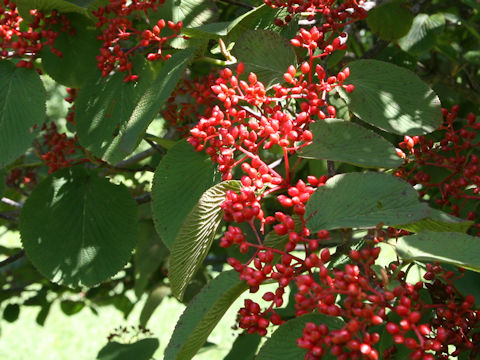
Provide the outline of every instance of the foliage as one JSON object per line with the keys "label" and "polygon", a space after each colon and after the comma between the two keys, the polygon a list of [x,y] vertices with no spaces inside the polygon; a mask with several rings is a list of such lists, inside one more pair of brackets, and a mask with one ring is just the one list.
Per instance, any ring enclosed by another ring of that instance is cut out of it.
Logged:
{"label": "foliage", "polygon": [[[210,333],[226,312],[237,312],[239,335],[226,359],[239,358],[240,352],[249,358],[362,359],[475,359],[480,352],[480,318],[478,292],[480,213],[480,168],[479,73],[480,7],[475,0],[303,1],[124,0],[82,1],[4,0],[0,6],[0,220],[8,231],[20,231],[23,248],[0,247],[0,301],[4,321],[15,323],[23,306],[39,306],[38,323],[43,325],[54,301],[68,317],[88,306],[95,311],[112,304],[127,317],[143,296],[147,298],[136,328],[113,329],[97,359],[151,358],[160,344],[144,326],[160,319],[154,311],[166,296],[187,304],[165,351],[165,359],[191,359],[206,345]],[[246,291],[262,294],[262,301],[247,299],[239,310],[230,305]],[[67,93],[68,113],[59,114],[54,94]],[[414,270],[423,275],[412,283]]]}

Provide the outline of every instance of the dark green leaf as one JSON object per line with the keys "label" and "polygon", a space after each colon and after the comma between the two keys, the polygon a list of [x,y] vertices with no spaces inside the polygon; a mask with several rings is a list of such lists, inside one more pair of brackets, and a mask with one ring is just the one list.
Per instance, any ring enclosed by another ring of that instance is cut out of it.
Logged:
{"label": "dark green leaf", "polygon": [[440,126],[442,119],[440,100],[430,88],[411,71],[385,62],[374,60],[359,60],[349,64],[351,75],[345,82],[355,85],[355,90],[351,93],[339,89],[340,94],[354,114],[364,121],[385,131],[403,135],[418,135],[432,132]]}
{"label": "dark green leaf", "polygon": [[170,249],[183,223],[190,212],[204,192],[216,183],[216,175],[215,166],[211,161],[209,156],[202,152],[196,152],[192,146],[185,141],[181,141],[169,150],[166,156],[164,156],[155,172],[152,187],[152,210],[155,227],[165,245]]}
{"label": "dark green leaf", "polygon": [[480,272],[480,238],[456,232],[434,232],[426,231],[417,234],[403,237],[399,239],[396,245],[396,250],[400,257],[406,259],[427,262],[437,262],[447,263],[477,272]]}
{"label": "dark green leaf", "polygon": [[169,253],[169,251],[157,235],[151,220],[143,220],[139,222],[139,236],[134,258],[134,270],[135,284],[134,288],[137,298],[141,297],[146,287],[151,276],[157,270]]}
{"label": "dark green leaf", "polygon": [[272,31],[264,30],[253,30],[245,33],[237,41],[232,51],[238,62],[243,62],[245,65],[245,73],[253,72],[257,75],[259,80],[267,87],[279,82],[283,82],[283,75],[291,64],[296,65],[296,56],[293,47],[287,39]]}
{"label": "dark green leaf", "polygon": [[153,82],[142,95],[125,124],[125,128],[120,133],[116,150],[124,154],[123,157],[131,153],[137,146],[141,138],[149,125],[167,100],[185,71],[186,66],[191,62],[195,49],[190,47],[175,54],[165,63]]}
{"label": "dark green leaf", "polygon": [[[258,360],[278,360],[303,359],[307,351],[297,346],[296,340],[301,337],[306,323],[312,322],[318,324],[326,324],[330,330],[339,329],[344,326],[344,322],[338,318],[317,314],[308,314],[288,321],[281,325],[264,344],[261,348],[256,358]],[[324,359],[328,359],[331,357],[329,356]]]}
{"label": "dark green leaf", "polygon": [[110,342],[101,349],[97,356],[96,360],[133,360],[131,359],[140,360],[151,360],[155,352],[159,345],[158,339],[152,338],[147,338],[138,341],[134,343],[127,344],[123,344],[116,342]]}
{"label": "dark green leaf", "polygon": [[367,173],[350,173],[337,175],[329,179],[326,184],[315,191],[307,202],[305,218],[310,218],[307,222],[308,227],[313,233],[322,229],[330,229],[352,227],[358,228],[367,227],[374,227],[380,223],[391,225],[401,222],[408,223],[414,222],[424,218],[431,212],[427,205],[419,201],[417,192],[411,185],[395,176],[383,173],[369,172]]}
{"label": "dark green leaf", "polygon": [[8,322],[14,322],[18,319],[20,312],[20,308],[19,304],[9,304],[4,308],[3,315],[3,319]]}
{"label": "dark green leaf", "polygon": [[170,290],[167,286],[163,285],[158,285],[160,286],[155,287],[149,295],[143,307],[139,318],[139,322],[141,326],[146,327],[147,324],[150,318],[153,314],[156,309],[161,303],[166,296],[170,294]]}
{"label": "dark green leaf", "polygon": [[28,256],[36,268],[45,276],[54,282],[73,287],[81,285],[92,286],[106,280],[122,269],[129,259],[137,238],[137,205],[128,189],[122,185],[115,185],[91,172],[79,167],[59,170],[38,184],[25,203],[20,216],[20,229],[23,245]]}
{"label": "dark green leaf", "polygon": [[217,39],[226,36],[228,27],[230,24],[230,22],[220,22],[218,23],[212,23],[203,25],[198,27],[186,28],[182,28],[182,33],[188,36],[193,38],[212,39]]}
{"label": "dark green leaf", "polygon": [[42,60],[42,64],[47,74],[55,80],[65,86],[73,88],[82,88],[87,79],[92,77],[97,71],[96,55],[98,55],[101,42],[97,40],[98,33],[94,29],[94,23],[85,17],[78,14],[69,14],[68,19],[75,32],[74,36],[69,31],[60,31],[61,26],[58,25],[53,29],[58,31],[58,37],[56,38],[54,48],[62,52],[62,57],[57,56],[51,52],[50,47],[44,47],[41,53]]}
{"label": "dark green leaf", "polygon": [[46,319],[50,311],[51,307],[51,303],[47,303],[43,305],[42,306],[40,310],[37,315],[35,320],[38,325],[43,326],[44,326]]}
{"label": "dark green leaf", "polygon": [[3,60],[0,64],[0,168],[4,167],[21,155],[29,148],[36,135],[33,126],[42,124],[45,118],[46,106],[46,92],[39,75],[36,70],[32,69],[19,68],[9,61]]}
{"label": "dark green leaf", "polygon": [[233,344],[229,352],[223,360],[254,360],[257,349],[260,342],[261,338],[258,334],[251,334],[241,333],[236,339]]}
{"label": "dark green leaf", "polygon": [[181,227],[171,249],[171,253],[169,271],[168,275],[173,293],[177,298],[181,299],[189,282],[203,262],[210,248],[217,229],[222,218],[222,211],[220,207],[226,196],[226,191],[231,190],[239,191],[241,183],[238,181],[225,181],[212,187],[203,194],[195,206],[188,215],[185,221]]}
{"label": "dark green leaf", "polygon": [[165,355],[164,360],[188,360],[192,358],[202,346],[211,332],[227,310],[231,305],[248,287],[245,283],[239,280],[238,275],[234,270],[222,273],[205,286],[195,298],[190,302],[178,321],[169,343],[165,351]]}
{"label": "dark green leaf", "polygon": [[84,302],[80,301],[65,300],[60,302],[60,307],[63,313],[69,316],[73,315],[79,312],[84,308],[85,304]]}
{"label": "dark green leaf", "polygon": [[42,11],[46,14],[50,13],[52,10],[56,10],[61,13],[66,13],[75,12],[83,15],[88,16],[88,13],[85,8],[77,5],[72,2],[63,0],[15,0],[21,16],[29,22],[32,18],[28,11],[31,9],[36,9]]}
{"label": "dark green leaf", "polygon": [[444,231],[457,232],[461,232],[465,233],[473,224],[473,221],[464,220],[448,214],[436,209],[431,209],[428,217],[426,218],[410,224],[400,225],[394,225],[394,227],[399,228],[413,232],[417,233],[423,231],[436,231],[440,232]]}
{"label": "dark green leaf", "polygon": [[392,144],[379,135],[374,132],[354,123],[337,119],[327,119],[311,124],[310,129],[313,134],[314,139],[312,144],[305,147],[301,151],[300,156],[305,158],[324,159],[349,163],[360,166],[368,167],[395,168],[401,165],[403,161],[396,153]]}
{"label": "dark green leaf", "polygon": [[371,30],[382,39],[389,41],[401,38],[408,33],[413,22],[414,17],[412,12],[410,11],[406,2],[402,0],[396,0],[394,1],[386,2],[372,9],[369,13],[367,19],[367,23]]}
{"label": "dark green leaf", "polygon": [[[116,163],[131,153],[137,144],[140,133],[131,134],[132,118],[137,115],[135,110],[142,96],[152,82],[153,73],[146,61],[142,61],[141,70],[134,71],[139,77],[138,82],[123,82],[125,74],[119,72],[106,78],[98,76],[87,82],[80,92],[76,101],[75,121],[80,144],[95,155],[108,162]],[[123,144],[128,136],[134,136],[134,143]]]}
{"label": "dark green leaf", "polygon": [[418,14],[415,18],[409,32],[402,38],[398,42],[400,46],[403,50],[415,55],[416,55],[429,51],[434,45],[439,33],[443,31],[445,24],[445,17],[441,14],[428,15],[426,14]]}

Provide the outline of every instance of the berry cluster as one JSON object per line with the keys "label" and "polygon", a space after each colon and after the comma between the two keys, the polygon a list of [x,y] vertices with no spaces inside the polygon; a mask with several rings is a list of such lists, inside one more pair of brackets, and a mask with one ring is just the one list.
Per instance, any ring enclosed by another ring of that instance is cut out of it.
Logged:
{"label": "berry cluster", "polygon": [[68,95],[64,100],[70,104],[72,104],[70,108],[66,117],[67,122],[74,124],[75,105],[74,102],[78,94],[77,93],[77,89],[71,88],[66,88],[67,93]]}
{"label": "berry cluster", "polygon": [[[459,110],[459,106],[453,106],[450,111],[443,108],[444,122],[439,129],[442,133],[442,137],[438,142],[424,136],[412,137],[406,136],[399,145],[401,149],[397,149],[397,153],[405,159],[405,164],[397,171],[396,175],[406,179],[413,185],[421,185],[419,192],[421,197],[429,196],[437,205],[446,209],[453,215],[463,217],[476,222],[475,227],[480,231],[480,221],[476,212],[471,208],[480,198],[480,174],[479,155],[476,149],[480,144],[480,124],[473,113],[469,113],[465,123],[456,122]],[[429,174],[442,174],[434,178]]]}
{"label": "berry cluster", "polygon": [[[266,334],[269,325],[280,325],[285,321],[276,310],[283,305],[287,287],[295,289],[295,316],[316,313],[345,321],[340,328],[330,329],[324,324],[308,323],[296,344],[307,351],[305,360],[318,360],[328,355],[341,359],[389,359],[400,350],[407,351],[412,360],[446,359],[466,350],[475,357],[480,348],[477,343],[480,314],[474,310],[474,296],[463,297],[453,285],[451,272],[443,270],[438,264],[428,264],[425,279],[413,285],[406,282],[406,273],[401,269],[407,264],[397,261],[384,268],[375,264],[380,252],[377,243],[403,235],[404,231],[379,226],[364,238],[368,245],[359,251],[337,248],[336,259],[340,253],[349,254],[349,262],[337,267],[331,264],[332,256],[328,247],[331,234],[324,229],[313,234],[306,225],[305,207],[312,193],[329,179],[326,175],[293,180],[289,162],[291,154],[311,143],[314,134],[308,129],[311,122],[336,117],[336,108],[328,103],[328,93],[340,86],[350,93],[354,87],[345,83],[350,74],[348,67],[330,77],[319,63],[335,51],[345,49],[347,34],[338,31],[349,23],[364,17],[366,13],[356,1],[345,1],[334,9],[332,1],[313,1],[265,1],[271,6],[288,6],[291,14],[307,11],[322,15],[323,24],[300,30],[291,43],[307,54],[298,66],[289,66],[283,76],[283,82],[268,88],[252,72],[245,77],[243,64],[238,64],[235,71],[229,68],[223,69],[211,88],[220,104],[212,107],[191,130],[188,140],[197,151],[205,151],[218,166],[225,181],[237,176],[241,179],[240,191],[227,191],[225,201],[221,204],[225,221],[231,223],[220,241],[220,247],[238,246],[240,252],[253,254],[246,263],[230,257],[228,263],[248,285],[251,293],[257,292],[264,282],[275,283],[277,289],[262,294],[267,305],[263,308],[251,299],[247,299],[238,314],[238,326],[250,333]],[[470,142],[470,146],[477,145],[470,131],[464,136],[447,124],[444,129],[453,132],[447,143],[441,143],[445,151],[457,152],[453,135]],[[264,151],[275,147],[283,153],[284,172],[263,160]],[[416,156],[418,152],[413,148],[426,143],[421,137],[407,138],[400,146]],[[264,200],[274,194],[277,207],[266,206]],[[390,342],[385,351],[379,351],[382,330],[383,342]],[[473,164],[476,159],[472,156],[461,164]],[[474,175],[478,171],[469,165],[468,171]],[[469,118],[469,127],[475,128],[475,122]],[[247,235],[246,230],[254,235],[253,242]]]}
{"label": "berry cluster", "polygon": [[38,149],[41,154],[41,158],[45,161],[46,166],[49,168],[49,173],[52,173],[62,168],[71,166],[75,160],[72,156],[79,147],[75,138],[68,138],[65,133],[59,134],[55,123],[51,122],[49,126],[44,124],[41,130],[45,133],[42,135],[43,141]]}
{"label": "berry cluster", "polygon": [[58,36],[58,32],[52,30],[51,25],[61,25],[61,31],[67,31],[74,33],[66,16],[53,10],[47,17],[43,12],[36,10],[31,10],[30,14],[33,18],[29,24],[25,24],[23,19],[19,14],[16,4],[9,0],[3,0],[0,4],[0,59],[13,58],[18,58],[23,59],[17,62],[18,67],[32,68],[34,59],[45,46],[48,46],[53,53],[61,57],[62,53],[53,47],[55,40]]}
{"label": "berry cluster", "polygon": [[215,85],[215,78],[214,74],[210,74],[202,78],[198,78],[191,80],[185,77],[179,82],[167,101],[166,107],[161,113],[164,118],[171,126],[175,128],[183,134],[188,134],[191,127],[204,113],[209,113],[213,108],[216,98],[215,94],[212,95],[211,86]]}
{"label": "berry cluster", "polygon": [[314,20],[317,15],[323,15],[323,28],[327,31],[334,31],[343,27],[353,22],[367,17],[367,11],[362,7],[364,0],[347,0],[333,9],[336,0],[264,0],[265,4],[274,8],[286,8],[289,14],[283,20],[278,18],[274,20],[277,26],[283,26],[292,20],[294,14],[308,13],[308,20]]}
{"label": "berry cluster", "polygon": [[[166,0],[148,0],[144,1],[136,0],[129,1],[125,0],[110,0],[108,5],[100,7],[92,13],[97,19],[96,27],[102,30],[102,34],[98,38],[103,44],[97,57],[97,65],[104,77],[113,71],[128,72],[123,81],[128,82],[138,80],[138,76],[132,73],[133,64],[130,57],[137,51],[148,52],[146,58],[150,61],[169,59],[170,55],[162,54],[162,46],[169,40],[176,37],[182,26],[182,22],[176,23],[160,19],[152,29],[145,28],[147,24],[140,23],[141,15],[147,16],[149,10],[155,12]],[[169,35],[163,35],[165,27],[171,30]],[[136,17],[132,18],[133,13]]]}

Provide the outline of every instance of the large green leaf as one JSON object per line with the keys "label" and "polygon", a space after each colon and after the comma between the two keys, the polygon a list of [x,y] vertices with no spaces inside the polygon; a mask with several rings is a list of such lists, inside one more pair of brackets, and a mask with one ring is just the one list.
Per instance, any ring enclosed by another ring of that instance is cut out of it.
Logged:
{"label": "large green leaf", "polygon": [[146,338],[133,343],[126,344],[122,344],[117,342],[110,342],[101,349],[97,356],[96,360],[133,360],[131,359],[140,360],[151,360],[155,352],[159,345],[158,339],[152,338]]}
{"label": "large green leaf", "polygon": [[225,181],[212,187],[203,194],[195,206],[188,215],[185,221],[181,227],[171,249],[170,263],[168,276],[171,284],[172,292],[176,297],[181,299],[189,282],[203,262],[211,246],[214,236],[222,218],[223,213],[220,207],[226,197],[226,191],[231,190],[239,191],[241,182],[232,180],[230,181]]}
{"label": "large green leaf", "polygon": [[252,30],[243,34],[236,42],[232,52],[238,61],[245,63],[245,73],[253,72],[257,75],[259,80],[267,87],[277,82],[283,82],[283,75],[287,70],[289,66],[296,63],[296,56],[293,47],[287,39],[272,31],[266,30]]}
{"label": "large green leaf", "polygon": [[[196,0],[167,0],[156,12],[152,12],[149,16],[150,20],[155,23],[160,19],[169,20],[176,22],[183,21],[183,28],[196,28],[213,22],[218,19],[218,11],[216,4],[213,0],[204,0],[200,1]],[[177,37],[170,41],[170,45],[175,48],[180,49],[188,48],[194,46],[206,46],[206,42],[203,38],[186,40],[181,37]]]}
{"label": "large green leaf", "polygon": [[147,61],[140,61],[139,69],[133,71],[140,77],[137,82],[124,82],[125,73],[118,72],[111,76],[104,78],[98,74],[87,82],[80,92],[76,101],[75,121],[80,144],[93,154],[108,162],[115,163],[121,160],[130,153],[133,149],[122,146],[123,137],[129,132],[128,123],[140,99],[153,80],[153,73]]}
{"label": "large green leaf", "polygon": [[137,238],[137,205],[130,192],[125,186],[112,184],[107,179],[99,178],[96,173],[79,167],[58,170],[39,183],[25,203],[20,216],[20,233],[26,253],[36,268],[50,280],[67,286],[76,287],[80,285],[93,286],[109,278],[123,268],[129,259]]}
{"label": "large green leaf", "polygon": [[348,64],[351,74],[347,81],[355,86],[355,90],[349,94],[344,89],[339,89],[339,93],[346,102],[352,112],[362,120],[383,130],[398,134],[418,135],[432,132],[440,126],[442,119],[440,100],[430,88],[412,72],[404,68],[384,62],[375,60],[359,60]]}
{"label": "large green leaf", "polygon": [[[297,339],[302,337],[303,330],[306,324],[310,322],[314,323],[327,325],[330,330],[339,329],[343,327],[344,323],[341,319],[318,314],[308,314],[288,321],[281,325],[264,344],[261,348],[256,358],[258,360],[280,360],[303,359],[307,351],[297,346],[296,341]],[[322,359],[334,359],[330,356],[322,357]]]}
{"label": "large green leaf", "polygon": [[216,183],[216,167],[211,161],[209,156],[202,152],[196,152],[192,146],[185,141],[181,141],[171,148],[161,161],[155,172],[152,187],[152,210],[155,227],[162,240],[167,247],[171,248],[180,228],[192,209],[197,203],[202,194]]}
{"label": "large green leaf", "polygon": [[170,289],[166,285],[160,284],[153,289],[148,296],[147,300],[146,300],[139,317],[139,324],[145,327],[156,309],[160,305],[164,298],[170,294]]}
{"label": "large green leaf", "polygon": [[441,14],[428,15],[426,14],[418,14],[415,18],[409,32],[402,38],[398,42],[400,46],[403,50],[415,55],[423,53],[431,49],[435,44],[438,34],[443,31],[445,24],[445,17]]}
{"label": "large green leaf", "polygon": [[305,158],[324,159],[350,163],[355,165],[367,167],[396,168],[402,164],[403,160],[398,157],[392,144],[379,135],[374,132],[354,123],[337,119],[327,119],[311,124],[310,128],[313,134],[313,143],[302,149],[300,156]]}
{"label": "large green leaf", "polygon": [[248,287],[245,283],[239,280],[238,275],[235,271],[232,270],[222,273],[203,287],[199,294],[196,295],[188,305],[178,321],[169,343],[165,351],[164,360],[190,360],[202,346],[211,332],[227,310],[231,305]]}
{"label": "large green leaf", "polygon": [[435,232],[425,231],[417,234],[403,237],[399,239],[396,245],[396,250],[399,256],[405,259],[427,262],[440,262],[452,264],[467,269],[480,272],[480,238],[456,232]]}
{"label": "large green leaf", "polygon": [[42,82],[36,70],[32,69],[19,68],[9,61],[5,60],[0,61],[0,168],[1,168],[13,161],[27,150],[36,136],[33,126],[42,124],[45,117],[46,107],[46,92]]}
{"label": "large green leaf", "polygon": [[440,231],[461,232],[465,233],[473,224],[473,221],[470,221],[459,218],[456,217],[443,212],[437,209],[432,208],[428,217],[413,223],[402,225],[394,225],[394,227],[403,229],[411,232],[430,231]]}
{"label": "large green leaf", "polygon": [[141,220],[139,223],[139,234],[138,243],[135,251],[134,260],[134,272],[135,284],[134,288],[137,298],[141,297],[153,273],[157,270],[169,253],[168,250],[158,236],[154,228],[152,221],[150,220]]}
{"label": "large green leaf", "polygon": [[75,32],[74,36],[67,31],[59,31],[62,25],[57,25],[53,28],[58,31],[58,36],[55,41],[54,48],[62,52],[62,58],[52,53],[49,47],[44,47],[41,53],[43,67],[47,74],[55,80],[65,86],[75,88],[81,88],[85,83],[87,79],[91,77],[96,73],[97,65],[95,56],[98,55],[101,42],[97,40],[98,33],[94,29],[94,23],[85,17],[78,14],[69,14],[68,19]]}
{"label": "large green leaf", "polygon": [[411,185],[395,176],[383,173],[370,172],[366,173],[349,173],[337,175],[329,179],[326,184],[315,191],[310,198],[306,206],[305,218],[309,219],[306,224],[313,233],[322,229],[329,229],[353,227],[357,228],[374,227],[380,223],[387,225],[402,223],[411,223],[427,217],[431,211],[427,205],[419,201],[417,192]]}
{"label": "large green leaf", "polygon": [[16,0],[15,2],[17,5],[19,10],[22,17],[28,21],[32,18],[28,11],[31,9],[36,9],[42,11],[46,14],[50,13],[52,10],[56,10],[61,13],[66,13],[75,12],[87,16],[88,14],[85,7],[80,6],[72,2],[63,0]]}
{"label": "large green leaf", "polygon": [[260,345],[261,337],[257,334],[253,334],[241,333],[236,339],[233,343],[231,349],[228,354],[224,358],[224,360],[254,360],[257,350],[259,343]]}
{"label": "large green leaf", "polygon": [[190,48],[181,51],[175,54],[165,63],[153,82],[143,94],[136,105],[131,115],[125,125],[125,130],[120,133],[118,142],[117,150],[123,153],[123,157],[131,153],[136,147],[147,128],[171,94],[180,79],[183,75],[194,54],[195,48]]}
{"label": "large green leaf", "polygon": [[92,153],[108,162],[115,163],[129,155],[137,146],[145,130],[168,98],[185,70],[193,55],[194,49],[187,49],[172,56],[163,66],[152,82],[152,73],[148,65],[144,63],[137,83],[123,83],[124,74],[118,73],[107,79],[101,78],[89,83],[82,89],[76,102],[76,123],[80,143]]}
{"label": "large green leaf", "polygon": [[382,39],[389,41],[401,38],[408,33],[413,22],[414,17],[413,14],[408,7],[409,6],[404,0],[396,0],[387,2],[373,8],[368,14],[367,23],[371,30]]}

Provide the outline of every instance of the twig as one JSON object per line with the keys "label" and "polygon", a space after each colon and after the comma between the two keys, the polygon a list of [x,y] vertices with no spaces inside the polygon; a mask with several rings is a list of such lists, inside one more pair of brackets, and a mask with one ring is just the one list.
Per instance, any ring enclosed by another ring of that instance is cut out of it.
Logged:
{"label": "twig", "polygon": [[328,176],[331,177],[335,176],[335,174],[336,174],[334,161],[330,160],[327,160],[327,162]]}
{"label": "twig", "polygon": [[0,213],[0,218],[13,222],[17,223],[18,221],[18,219],[17,218],[12,216],[5,213]]}
{"label": "twig", "polygon": [[7,265],[12,263],[21,258],[25,255],[25,251],[23,250],[20,251],[10,256],[4,260],[2,261],[0,261],[0,267],[3,267]]}
{"label": "twig", "polygon": [[146,193],[135,197],[137,204],[143,204],[151,201],[151,195],[150,193]]}
{"label": "twig", "polygon": [[21,208],[23,207],[23,203],[17,202],[8,198],[4,197],[2,197],[1,200],[3,203],[16,207]]}

